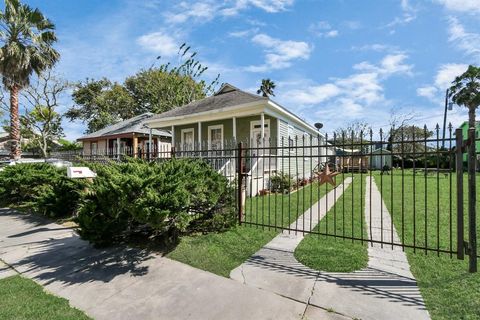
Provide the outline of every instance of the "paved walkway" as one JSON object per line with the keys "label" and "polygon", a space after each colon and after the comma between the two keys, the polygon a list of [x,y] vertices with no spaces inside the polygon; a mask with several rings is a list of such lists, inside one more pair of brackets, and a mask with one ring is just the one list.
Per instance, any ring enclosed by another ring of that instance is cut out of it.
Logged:
{"label": "paved walkway", "polygon": [[[339,273],[319,272],[304,266],[295,259],[294,251],[303,238],[303,233],[293,233],[283,232],[260,250],[242,265],[232,271],[231,278],[248,285],[266,290],[313,306],[336,312],[323,319],[350,319],[377,320],[430,319],[404,253],[399,248],[383,247],[375,244],[368,249],[369,262],[367,268],[354,273]],[[391,238],[390,216],[375,183],[372,183],[371,199],[372,225],[368,229],[369,237],[375,240],[380,238],[383,220],[383,239],[387,241]],[[312,210],[317,210],[314,215],[316,219],[309,224],[310,210],[306,211],[297,221],[300,230],[304,226],[306,230],[315,226],[318,222],[334,204],[334,200],[339,198],[344,188],[340,184],[336,193],[332,191],[321,199],[319,204],[313,205]],[[365,221],[370,222],[370,181],[367,177],[365,212]],[[345,190],[352,180],[345,180]],[[398,242],[398,237],[394,229],[394,240]],[[309,314],[307,309],[306,316],[314,317],[314,314]],[[308,222],[303,225],[304,218]]]}
{"label": "paved walkway", "polygon": [[36,217],[19,214],[11,210],[0,209],[0,259],[15,270],[0,262],[0,277],[12,275],[18,272],[42,284],[48,291],[68,299],[72,305],[82,310],[95,319],[257,319],[304,319],[305,312],[321,320],[327,311],[262,290],[233,281],[142,250],[122,248],[100,250],[94,248],[77,236],[72,230]]}

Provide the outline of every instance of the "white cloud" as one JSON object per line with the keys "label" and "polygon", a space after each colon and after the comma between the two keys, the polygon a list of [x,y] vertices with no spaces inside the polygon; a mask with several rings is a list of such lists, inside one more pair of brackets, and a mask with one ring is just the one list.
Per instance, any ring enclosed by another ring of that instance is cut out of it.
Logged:
{"label": "white cloud", "polygon": [[467,55],[471,56],[478,62],[480,62],[480,34],[471,32],[467,32],[462,24],[455,17],[451,17],[448,19],[449,23],[448,31],[449,37],[449,41],[453,43],[455,47],[456,47],[462,51]]}
{"label": "white cloud", "polygon": [[194,21],[197,22],[208,22],[219,16],[224,17],[234,16],[250,8],[257,8],[269,13],[276,13],[287,10],[294,2],[294,0],[228,0],[224,1],[204,0],[199,1],[181,1],[172,12],[171,10],[165,14],[166,20],[169,23],[176,24]]}
{"label": "white cloud", "polygon": [[304,60],[308,59],[313,48],[312,46],[305,42],[300,41],[284,40],[277,39],[264,34],[257,34],[252,38],[252,42],[263,47],[264,47],[265,57],[265,64],[258,66],[250,66],[246,68],[247,71],[254,72],[264,72],[268,70],[271,70],[287,68],[291,66],[293,60],[303,59]]}
{"label": "white cloud", "polygon": [[436,97],[438,90],[435,86],[427,86],[423,87],[417,88],[417,95],[423,97],[424,97],[430,100],[434,100]]}
{"label": "white cloud", "polygon": [[375,43],[371,44],[368,44],[360,46],[352,46],[351,49],[353,51],[368,51],[383,52],[388,51],[393,52],[397,52],[399,51],[397,47],[385,44]]}
{"label": "white cloud", "polygon": [[436,0],[436,2],[443,5],[447,10],[470,13],[480,12],[480,0]]}
{"label": "white cloud", "polygon": [[170,35],[162,31],[157,32],[146,34],[141,36],[137,39],[137,43],[145,49],[156,53],[162,56],[169,57],[174,56],[178,51],[179,47],[179,43]]}
{"label": "white cloud", "polygon": [[320,85],[314,86],[310,86],[305,89],[294,89],[289,91],[288,94],[291,98],[293,100],[297,103],[308,105],[318,104],[329,99],[333,98],[341,93],[341,89],[337,85],[329,83],[329,84]]}
{"label": "white cloud", "polygon": [[455,78],[460,75],[464,73],[467,69],[469,65],[463,64],[443,64],[439,69],[436,75],[434,82],[436,87],[442,90],[445,90],[451,86]]}
{"label": "white cloud", "polygon": [[254,34],[258,33],[259,29],[257,28],[253,28],[249,29],[236,31],[233,31],[229,33],[229,36],[237,38],[243,38],[251,36],[253,34]]}
{"label": "white cloud", "polygon": [[379,65],[373,65],[370,63],[365,61],[354,65],[354,69],[362,71],[365,71],[377,73],[378,75],[389,76],[393,74],[404,74],[411,75],[412,73],[413,66],[403,62],[409,57],[405,54],[401,53],[399,54],[390,54],[385,56],[381,61]]}
{"label": "white cloud", "polygon": [[467,70],[468,65],[464,64],[452,64],[445,64],[440,66],[433,80],[433,83],[425,86],[423,86],[417,89],[417,95],[426,98],[432,102],[436,104],[442,104],[444,97],[446,88],[447,89],[452,85],[452,81]]}
{"label": "white cloud", "polygon": [[331,78],[329,83],[318,84],[305,80],[289,83],[279,83],[278,93],[278,99],[283,102],[295,106],[300,114],[308,114],[309,118],[317,117],[319,121],[335,125],[354,120],[364,120],[370,123],[378,123],[379,119],[383,121],[389,117],[388,107],[392,103],[385,97],[383,83],[390,77],[398,75],[411,75],[412,66],[405,63],[407,56],[386,55],[379,63],[375,64],[364,62],[354,66],[356,72],[346,77],[338,78]]}
{"label": "white cloud", "polygon": [[399,25],[405,25],[413,21],[417,18],[417,13],[418,9],[411,5],[411,4],[409,0],[401,0],[400,2],[400,6],[402,11],[402,15],[398,17],[397,17],[392,21],[386,25],[386,27],[391,28],[395,27]]}
{"label": "white cloud", "polygon": [[331,25],[326,21],[320,21],[313,23],[309,26],[308,30],[313,34],[319,37],[330,38],[336,37],[339,35],[339,31],[335,29],[333,29]]}

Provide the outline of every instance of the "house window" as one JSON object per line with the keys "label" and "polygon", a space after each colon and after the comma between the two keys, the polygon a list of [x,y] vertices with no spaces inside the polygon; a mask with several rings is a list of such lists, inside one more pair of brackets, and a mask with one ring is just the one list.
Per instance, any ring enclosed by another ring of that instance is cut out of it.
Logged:
{"label": "house window", "polygon": [[292,151],[293,151],[295,143],[294,138],[294,130],[293,126],[289,125],[288,128],[288,138],[289,150]]}
{"label": "house window", "polygon": [[96,155],[98,151],[98,143],[96,142],[91,142],[90,148],[90,152],[92,155]]}
{"label": "house window", "polygon": [[214,126],[209,126],[208,129],[208,146],[209,150],[221,150],[223,147],[223,142],[224,138],[223,133],[223,125],[216,125]]}
{"label": "house window", "polygon": [[194,130],[193,128],[189,128],[187,129],[182,129],[181,132],[181,150],[184,151],[193,151],[194,149]]}

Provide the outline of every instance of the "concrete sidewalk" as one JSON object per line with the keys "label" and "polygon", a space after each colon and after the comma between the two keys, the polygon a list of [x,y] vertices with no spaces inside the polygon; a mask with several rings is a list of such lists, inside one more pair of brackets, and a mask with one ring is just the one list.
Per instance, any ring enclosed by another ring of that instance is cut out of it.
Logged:
{"label": "concrete sidewalk", "polygon": [[[241,284],[235,281],[212,274],[146,251],[128,248],[121,248],[98,250],[79,238],[72,230],[36,217],[17,213],[7,209],[0,209],[0,259],[17,271],[45,286],[47,290],[69,300],[72,305],[82,310],[95,319],[289,319],[326,319],[327,311],[303,303],[282,297],[276,294]],[[3,276],[13,273],[0,265]]]}
{"label": "concrete sidewalk", "polygon": [[[335,311],[329,314],[333,319],[394,320],[426,320],[430,318],[415,280],[410,271],[405,253],[399,247],[392,250],[391,246],[374,244],[368,248],[369,263],[367,268],[353,273],[342,273],[322,272],[310,269],[297,261],[294,256],[294,251],[303,238],[305,234],[284,231],[256,253],[243,264],[231,272],[231,278],[245,284],[279,294],[313,306]],[[395,241],[399,241],[396,231],[391,229],[390,215],[373,180],[370,198],[370,178],[367,179],[364,213],[370,239],[379,240],[383,235],[383,240],[390,242],[392,233]],[[344,186],[337,186],[337,192],[331,191],[312,207],[314,220],[309,218],[312,211],[308,210],[295,222],[300,230],[308,230],[315,227],[319,220],[324,216],[352,181],[345,179]],[[315,310],[307,308],[306,316],[311,315],[308,310]],[[367,225],[370,221],[370,207],[372,225]]]}

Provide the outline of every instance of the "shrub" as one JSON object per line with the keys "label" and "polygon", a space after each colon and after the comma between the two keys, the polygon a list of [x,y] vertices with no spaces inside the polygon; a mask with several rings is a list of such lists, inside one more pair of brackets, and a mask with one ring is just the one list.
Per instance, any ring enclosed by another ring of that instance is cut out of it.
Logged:
{"label": "shrub", "polygon": [[294,185],[294,181],[290,175],[282,172],[280,172],[275,175],[273,175],[270,179],[270,190],[273,192],[279,192],[283,193],[288,192],[291,190]]}
{"label": "shrub", "polygon": [[126,163],[102,165],[94,167],[97,176],[86,194],[77,219],[80,226],[80,233],[82,237],[102,246],[123,239],[140,230],[150,230],[153,235],[175,240],[181,232],[186,231],[189,225],[202,229],[214,229],[218,230],[234,223],[233,194],[226,179],[215,171],[207,164],[201,161],[189,160],[170,160],[159,164],[150,164],[139,161],[131,161]]}
{"label": "shrub", "polygon": [[58,168],[46,163],[34,163],[32,164],[18,164],[14,166],[9,166],[0,172],[0,203],[3,205],[20,207],[51,217],[63,217],[74,213],[80,199],[80,192],[84,187],[84,182],[79,180],[72,180],[66,177],[66,169]]}

